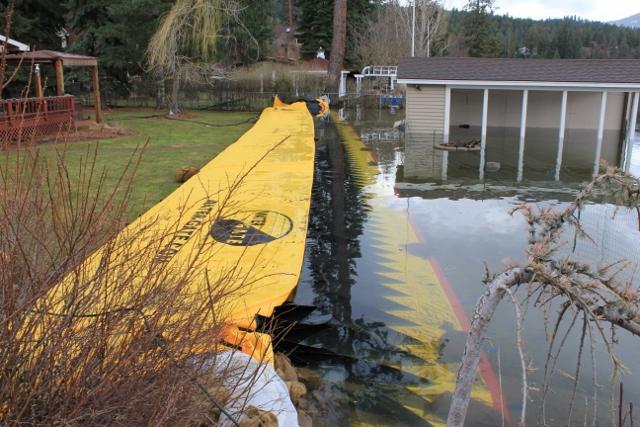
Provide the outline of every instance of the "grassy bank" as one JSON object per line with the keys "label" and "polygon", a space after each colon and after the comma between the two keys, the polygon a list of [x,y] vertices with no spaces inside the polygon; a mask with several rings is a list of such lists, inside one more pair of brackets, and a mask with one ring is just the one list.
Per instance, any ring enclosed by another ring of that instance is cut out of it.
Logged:
{"label": "grassy bank", "polygon": [[[106,186],[107,191],[114,187],[136,148],[143,145],[148,141],[147,149],[143,156],[134,181],[131,200],[128,210],[128,218],[134,218],[161,200],[181,184],[174,181],[175,170],[184,166],[201,167],[213,158],[251,127],[256,113],[200,112],[189,112],[178,120],[159,116],[157,111],[141,109],[115,110],[105,115],[109,125],[134,131],[134,135],[111,139],[70,143],[66,147],[67,165],[71,173],[76,172],[83,158],[98,145],[98,152],[96,166],[97,171],[105,170],[107,175]],[[42,145],[42,153],[46,156],[53,154],[52,150],[61,150],[63,146],[59,144]]]}

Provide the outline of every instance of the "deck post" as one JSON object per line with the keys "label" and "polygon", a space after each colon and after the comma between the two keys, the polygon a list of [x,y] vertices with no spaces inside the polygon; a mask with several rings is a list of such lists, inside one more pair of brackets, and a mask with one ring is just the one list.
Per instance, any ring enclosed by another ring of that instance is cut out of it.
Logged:
{"label": "deck post", "polygon": [[365,77],[361,74],[357,74],[355,75],[356,81],[356,87],[357,97],[360,97],[362,94],[362,87],[363,77]]}
{"label": "deck post", "polygon": [[96,123],[102,123],[101,103],[99,81],[98,69],[97,65],[91,66],[93,92],[95,103],[95,117]]}
{"label": "deck post", "polygon": [[559,130],[558,137],[558,143],[556,165],[555,176],[555,180],[558,181],[560,180],[560,170],[562,162],[564,141],[565,136],[566,116],[567,105],[568,91],[564,90],[562,93],[561,109]]}
{"label": "deck post", "polygon": [[607,92],[603,91],[601,94],[601,100],[599,117],[598,124],[597,135],[596,150],[594,164],[594,169],[593,174],[596,175],[599,173],[599,168],[604,132],[604,127],[606,108],[607,96]]}
{"label": "deck post", "polygon": [[449,152],[443,149],[442,154],[441,175],[441,180],[443,181],[447,181],[448,175],[448,158]]}
{"label": "deck post", "polygon": [[528,96],[529,92],[528,89],[524,89],[522,97],[521,117],[520,126],[520,136],[519,140],[518,161],[517,178],[517,182],[521,182],[523,178],[524,154],[526,131],[527,116],[528,102]]}
{"label": "deck post", "polygon": [[[443,136],[443,144],[448,144],[450,140],[450,121],[451,99],[451,88],[447,86],[445,88],[444,111]],[[442,163],[441,168],[441,180],[446,182],[448,173],[448,151],[443,151]]]}
{"label": "deck post", "polygon": [[347,76],[349,73],[349,71],[344,71],[344,70],[340,72],[339,89],[338,98],[342,98],[346,96],[346,80]]}
{"label": "deck post", "polygon": [[480,179],[483,180],[484,178],[485,164],[485,155],[486,147],[487,131],[488,111],[489,89],[483,89],[483,105],[482,116],[481,139],[481,143],[480,160],[479,171]]}
{"label": "deck post", "polygon": [[631,164],[631,159],[633,150],[633,146],[635,137],[635,132],[637,121],[638,111],[640,96],[640,92],[633,92],[633,98],[631,112],[631,116],[629,122],[626,137],[626,153],[623,168],[625,172],[629,172]]}
{"label": "deck post", "polygon": [[450,121],[451,99],[451,87],[445,87],[444,110],[443,136],[443,144],[448,144],[450,136]]}
{"label": "deck post", "polygon": [[57,97],[58,96],[63,96],[64,94],[64,85],[63,64],[63,60],[59,59],[55,61],[56,90]]}
{"label": "deck post", "polygon": [[40,71],[40,66],[39,64],[35,64],[34,68],[35,84],[35,89],[36,97],[39,98],[43,98],[43,90]]}

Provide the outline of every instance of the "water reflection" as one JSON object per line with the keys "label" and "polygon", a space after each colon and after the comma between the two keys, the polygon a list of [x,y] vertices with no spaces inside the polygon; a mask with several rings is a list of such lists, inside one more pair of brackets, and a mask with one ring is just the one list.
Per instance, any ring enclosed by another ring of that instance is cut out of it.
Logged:
{"label": "water reflection", "polygon": [[[482,161],[482,152],[467,152],[461,151],[449,152],[437,149],[436,144],[442,139],[442,135],[420,133],[407,131],[405,141],[405,151],[404,178],[411,180],[436,179],[440,180],[473,178],[482,180],[507,182],[534,181],[562,181],[564,184],[588,179],[593,172],[596,159],[596,131],[588,130],[567,130],[563,146],[562,156],[558,156],[557,131],[550,129],[528,129],[523,150],[522,163],[518,162],[520,145],[518,128],[489,128],[484,163]],[[606,131],[604,137],[600,158],[610,164],[619,165],[622,157],[619,131]],[[477,139],[480,132],[479,128],[452,128],[451,142],[464,143]]]}
{"label": "water reflection", "polygon": [[[321,124],[318,132],[321,137],[317,146],[316,171],[313,190],[313,199],[303,282],[298,295],[298,301],[311,302],[326,313],[331,313],[338,322],[331,331],[311,337],[304,344],[318,345],[335,353],[335,358],[328,357],[312,365],[316,369],[321,370],[326,381],[322,384],[324,395],[321,400],[329,399],[333,403],[324,408],[327,424],[349,425],[356,421],[377,420],[382,415],[388,422],[403,425],[429,425],[425,421],[403,408],[404,403],[417,399],[403,388],[420,385],[424,379],[397,368],[400,359],[407,358],[397,346],[404,338],[388,329],[382,321],[369,321],[360,315],[354,319],[352,313],[353,301],[352,288],[359,280],[356,260],[361,258],[360,239],[371,208],[367,202],[372,194],[361,191],[360,177],[346,166],[345,148],[338,138],[334,124]],[[420,400],[417,405],[425,405]],[[352,406],[357,400],[357,407]]]}
{"label": "water reflection", "polygon": [[[501,164],[497,170],[487,171],[480,181],[479,153],[434,150],[434,136],[401,133],[393,124],[402,118],[379,110],[343,111],[366,144],[357,149],[340,141],[333,124],[328,123],[319,129],[315,182],[305,268],[296,301],[314,304],[337,319],[336,327],[308,339],[305,344],[321,346],[339,356],[309,363],[324,376],[319,394],[330,403],[323,410],[328,425],[428,425],[443,420],[448,406],[449,386],[465,340],[457,318],[437,310],[443,282],[449,283],[457,298],[460,311],[469,315],[482,289],[480,282],[485,260],[494,271],[500,268],[505,257],[521,259],[526,243],[526,223],[519,217],[508,213],[520,201],[559,206],[572,199],[581,182],[591,177],[595,150],[595,133],[567,133],[559,181],[556,177],[557,134],[545,130],[527,132],[523,169],[518,171],[518,135],[509,130],[491,129],[489,135],[485,160]],[[620,258],[640,259],[637,218],[631,213],[619,211],[611,222],[615,208],[605,203],[591,205],[580,214],[589,233],[598,241],[597,246],[568,232],[565,250],[599,265]],[[497,354],[501,355],[500,371],[506,406],[514,416],[519,413],[520,377],[511,306],[503,305],[494,320],[486,352],[494,372],[498,373]],[[470,425],[500,425],[499,408],[492,407],[489,386],[477,391],[470,415]],[[529,352],[534,362],[543,361],[545,337],[541,326],[545,319],[534,310],[530,313],[525,330]],[[563,420],[564,408],[572,389],[571,380],[559,377],[550,411],[556,422]],[[619,162],[620,150],[615,135],[608,135],[601,150],[608,162]],[[639,402],[640,384],[631,377],[624,380],[627,398]],[[624,356],[637,354],[637,344],[622,334],[619,351]],[[607,383],[606,357],[598,355],[599,382]],[[463,140],[478,130],[473,128],[456,130],[451,138]],[[634,373],[640,368],[640,362],[633,357],[622,358]],[[571,356],[559,361],[562,370],[571,371],[574,360]],[[602,421],[606,421],[606,387],[600,399]],[[587,375],[579,390],[585,393],[591,381]],[[536,401],[530,417],[535,424]],[[532,373],[534,383],[541,380]]]}

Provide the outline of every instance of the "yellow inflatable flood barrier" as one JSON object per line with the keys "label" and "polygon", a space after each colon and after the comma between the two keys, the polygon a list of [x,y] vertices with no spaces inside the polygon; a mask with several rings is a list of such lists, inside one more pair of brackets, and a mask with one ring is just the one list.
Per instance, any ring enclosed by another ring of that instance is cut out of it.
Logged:
{"label": "yellow inflatable flood barrier", "polygon": [[[221,321],[232,326],[227,329],[225,340],[246,352],[259,351],[259,359],[273,359],[269,336],[252,332],[256,315],[270,316],[274,308],[286,302],[297,286],[303,261],[314,169],[315,148],[313,119],[303,101],[288,105],[276,100],[273,107],[265,109],[253,127],[206,165],[199,172],[162,201],[131,223],[114,239],[122,242],[115,246],[107,244],[93,254],[46,295],[42,307],[61,315],[67,315],[71,298],[91,298],[86,310],[96,313],[125,307],[133,296],[115,290],[118,281],[133,279],[141,293],[154,269],[166,269],[176,276],[186,269],[196,269],[187,285],[180,291],[187,294],[195,309],[210,296],[212,283],[225,287],[224,296],[212,311],[211,321]],[[83,295],[83,290],[76,289],[78,284],[91,282],[103,265],[109,265],[111,270],[107,275],[102,271],[98,295]],[[140,311],[160,309],[151,302]],[[125,293],[139,292],[135,289]]]}
{"label": "yellow inflatable flood barrier", "polygon": [[[385,298],[396,303],[398,308],[387,310],[386,313],[398,319],[398,324],[387,323],[387,327],[413,339],[413,343],[400,345],[401,349],[424,363],[405,364],[394,367],[430,381],[429,385],[409,386],[408,390],[422,399],[415,402],[403,402],[405,408],[435,426],[444,426],[446,421],[435,416],[429,407],[424,407],[424,402],[436,402],[441,396],[452,394],[455,388],[458,363],[443,363],[440,359],[441,344],[448,328],[465,333],[469,327],[465,312],[443,273],[437,260],[432,257],[426,258],[407,251],[408,245],[425,245],[425,240],[406,211],[395,209],[387,204],[383,199],[374,197],[374,186],[383,184],[377,182],[380,172],[372,153],[365,145],[356,131],[349,124],[342,122],[332,112],[332,117],[349,159],[349,165],[356,184],[368,198],[367,202],[372,208],[369,219],[369,230],[373,241],[372,248],[384,261],[380,266],[381,285],[394,292]],[[503,408],[501,391],[487,358],[483,353],[479,378],[472,391],[472,398],[504,415],[509,420],[508,411]],[[360,422],[358,426],[381,425],[378,423]]]}

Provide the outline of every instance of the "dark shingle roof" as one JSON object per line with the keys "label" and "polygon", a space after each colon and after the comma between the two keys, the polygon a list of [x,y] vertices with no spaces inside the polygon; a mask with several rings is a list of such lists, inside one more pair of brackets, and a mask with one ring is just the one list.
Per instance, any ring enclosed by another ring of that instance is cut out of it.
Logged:
{"label": "dark shingle roof", "polygon": [[65,63],[93,65],[96,63],[97,59],[94,57],[76,54],[49,50],[39,50],[35,51],[32,51],[21,53],[6,54],[6,60],[13,63],[21,61],[26,64],[30,61],[33,61],[37,63],[49,63],[60,59]]}
{"label": "dark shingle roof", "polygon": [[440,57],[435,58],[406,58],[400,61],[398,72],[398,79],[449,80],[515,81],[540,82],[612,83],[627,83],[636,84],[640,83],[640,60],[628,59],[533,59],[497,58]]}

